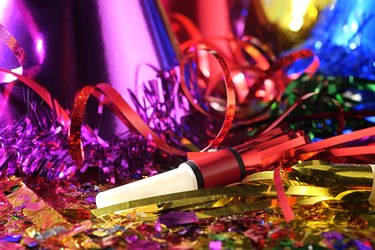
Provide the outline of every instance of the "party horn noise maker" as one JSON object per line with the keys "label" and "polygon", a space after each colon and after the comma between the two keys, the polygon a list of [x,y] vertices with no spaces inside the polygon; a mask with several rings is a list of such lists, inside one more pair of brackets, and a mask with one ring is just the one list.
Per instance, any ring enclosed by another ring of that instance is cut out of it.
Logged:
{"label": "party horn noise maker", "polygon": [[214,152],[204,153],[201,157],[182,163],[178,168],[141,180],[99,193],[96,197],[96,204],[98,208],[105,207],[128,201],[157,196],[167,194],[187,191],[218,186],[223,186],[240,181],[245,177],[246,173],[243,160],[238,152],[233,149],[225,149]]}
{"label": "party horn noise maker", "polygon": [[211,152],[202,152],[188,153],[189,161],[183,163],[176,169],[112,189],[98,193],[96,200],[97,208],[101,208],[118,204],[129,201],[186,191],[229,185],[240,181],[246,176],[247,171],[253,171],[261,167],[265,167],[277,161],[283,156],[284,152],[307,143],[307,139],[302,133],[290,131],[277,127],[248,142],[239,145],[233,148],[229,148]]}

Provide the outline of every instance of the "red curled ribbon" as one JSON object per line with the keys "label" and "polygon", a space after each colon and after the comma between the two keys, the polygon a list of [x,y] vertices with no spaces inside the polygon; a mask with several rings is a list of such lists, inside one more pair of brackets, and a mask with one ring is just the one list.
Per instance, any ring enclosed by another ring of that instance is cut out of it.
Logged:
{"label": "red curled ribbon", "polygon": [[153,131],[150,128],[122,97],[113,87],[105,83],[101,83],[94,86],[85,86],[76,96],[72,112],[72,120],[70,128],[70,152],[74,161],[79,165],[80,167],[84,159],[84,153],[82,148],[81,133],[81,129],[84,117],[84,113],[89,97],[93,96],[99,99],[102,94],[106,97],[103,101],[105,105],[111,109],[111,111],[115,113],[121,121],[125,123],[132,131],[137,131],[145,137],[155,143],[157,147],[166,152],[176,155],[185,156],[185,152],[177,149],[170,146]]}
{"label": "red curled ribbon", "polygon": [[[239,51],[233,51],[231,59],[225,58],[225,62],[230,66],[228,67],[229,73],[242,72],[243,76],[248,75],[251,79],[247,82],[248,86],[239,85],[235,83],[234,88],[238,104],[244,104],[235,108],[241,112],[237,112],[239,118],[243,119],[242,124],[247,124],[264,117],[273,101],[278,100],[281,96],[288,83],[298,78],[303,74],[307,74],[311,77],[316,71],[319,66],[319,59],[311,51],[306,49],[293,52],[284,57],[273,61],[275,56],[262,54],[262,50],[257,46],[249,42],[255,39],[248,39],[240,40],[227,38],[228,43],[234,42],[236,48],[243,49],[246,53],[254,62],[253,64],[248,62]],[[180,45],[186,52],[190,48],[194,47],[197,53],[201,50],[206,49],[198,49],[202,46],[214,48],[218,51],[221,51],[205,39],[192,39]],[[191,104],[196,110],[209,117],[213,118],[213,115],[204,110],[191,95],[184,80],[184,71],[181,75],[183,91]],[[245,110],[250,108],[252,99],[260,99],[269,104],[250,116],[245,114],[249,113]],[[286,70],[299,60],[311,58],[311,60],[304,69],[291,73]],[[216,87],[219,81],[214,81],[203,87],[204,95],[206,99]],[[181,69],[186,63],[186,59],[181,65]],[[223,103],[229,100],[222,100]],[[238,59],[239,56],[243,59]]]}
{"label": "red curled ribbon", "polygon": [[[229,70],[225,61],[220,55],[213,50],[209,49],[202,49],[215,57],[219,63],[221,67],[224,77],[226,92],[226,109],[224,121],[222,126],[220,130],[215,139],[211,141],[209,145],[205,147],[202,151],[212,148],[218,147],[224,139],[232,126],[232,123],[235,115],[236,99],[235,90],[234,86]],[[206,111],[198,104],[196,99],[192,96],[187,86],[185,79],[185,67],[187,60],[191,58],[194,54],[192,52],[187,54],[181,63],[181,87],[182,91],[192,106],[197,110],[208,117],[212,117],[212,115]]]}
{"label": "red curled ribbon", "polygon": [[50,92],[43,87],[39,84],[32,80],[26,77],[13,72],[7,69],[1,69],[0,67],[0,72],[14,76],[16,80],[17,79],[23,83],[41,97],[44,102],[55,112],[56,112],[56,116],[59,122],[67,129],[70,125],[70,118],[68,114],[57,101],[51,96]]}

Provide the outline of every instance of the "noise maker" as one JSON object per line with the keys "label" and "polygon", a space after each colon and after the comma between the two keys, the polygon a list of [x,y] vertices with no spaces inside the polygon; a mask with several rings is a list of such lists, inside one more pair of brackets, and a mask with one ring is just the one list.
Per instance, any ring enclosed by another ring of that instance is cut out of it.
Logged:
{"label": "noise maker", "polygon": [[178,192],[182,192],[192,190],[229,185],[240,181],[245,177],[247,171],[251,171],[256,169],[264,163],[270,164],[277,161],[282,157],[284,152],[306,143],[306,138],[300,133],[291,133],[281,128],[276,128],[265,132],[254,140],[239,145],[232,149],[231,148],[212,152],[192,152],[187,155],[191,160],[184,163],[176,169],[168,172],[102,192],[97,195],[96,200],[97,207],[100,208],[118,204],[124,202]]}
{"label": "noise maker", "polygon": [[205,153],[200,157],[183,163],[176,169],[141,180],[99,193],[96,197],[96,202],[97,208],[101,208],[118,204],[123,202],[173,193],[194,190],[201,188],[207,188],[219,186],[223,186],[237,182],[243,179],[246,174],[245,167],[241,157],[234,149],[225,149],[220,151]]}

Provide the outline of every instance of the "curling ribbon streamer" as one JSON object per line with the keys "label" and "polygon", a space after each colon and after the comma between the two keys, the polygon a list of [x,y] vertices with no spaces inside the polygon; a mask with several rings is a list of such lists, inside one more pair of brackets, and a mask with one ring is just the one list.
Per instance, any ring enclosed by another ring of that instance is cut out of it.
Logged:
{"label": "curling ribbon streamer", "polygon": [[[299,105],[304,101],[314,95],[318,94],[316,91],[303,96],[282,115],[275,121],[264,131],[258,136],[248,142],[242,144],[234,147],[241,155],[247,169],[261,165],[266,158],[268,164],[277,160],[289,150],[307,143],[307,139],[304,137],[302,132],[291,133],[287,134],[286,129],[278,127],[283,120]],[[193,159],[200,156],[201,152],[187,152],[188,159]]]}
{"label": "curling ribbon streamer", "polygon": [[[82,147],[81,134],[81,130],[84,114],[88,99],[92,95],[99,99],[101,93],[108,97],[104,100],[104,104],[110,108],[128,127],[134,131],[136,130],[146,138],[151,140],[155,143],[157,147],[164,151],[175,155],[186,156],[186,152],[177,149],[170,146],[144,123],[140,116],[135,112],[116,90],[108,84],[102,83],[93,86],[86,86],[76,96],[72,112],[72,120],[70,130],[70,152],[74,161],[79,165],[81,165],[84,159],[84,152]],[[217,135],[203,151],[213,147],[217,147],[222,142],[232,126],[232,122],[235,114],[235,110],[236,102],[234,88],[232,80],[224,59],[213,50],[206,50],[207,52],[212,54],[219,62],[225,77],[225,80],[227,95],[226,115],[222,127]],[[187,89],[185,89],[188,99],[189,95]],[[184,70],[182,69],[180,74],[184,74]],[[200,108],[197,104],[196,108]],[[195,101],[191,100],[193,104]]]}
{"label": "curling ribbon streamer", "polygon": [[338,148],[328,149],[328,152],[332,154],[333,156],[338,157],[350,156],[361,155],[370,155],[374,154],[375,156],[375,145],[371,146],[358,146],[352,147]]}
{"label": "curling ribbon streamer", "polygon": [[282,71],[285,75],[284,69],[285,71],[289,66],[293,65],[296,61],[303,59],[306,59],[312,57],[312,62],[303,70],[301,70],[292,74],[288,76],[289,75],[285,74],[292,80],[299,78],[303,73],[306,73],[311,77],[315,72],[319,66],[319,61],[318,57],[314,55],[314,54],[311,50],[307,49],[303,49],[301,50],[295,51],[289,54],[284,57],[279,59],[272,65],[268,71],[268,74],[277,73],[281,73]]}
{"label": "curling ribbon streamer", "polygon": [[[263,160],[269,164],[275,161],[284,155],[285,156],[297,156],[304,153],[310,156],[310,157],[314,155],[313,151],[318,151],[342,144],[348,142],[375,135],[375,127],[359,130],[351,133],[337,136],[313,143],[308,143],[303,141],[293,144],[294,139],[288,138],[284,143],[277,141],[274,148],[270,147],[272,145],[268,145],[266,150],[264,146],[260,148],[254,145],[255,142],[245,143],[245,147],[240,145],[236,149],[240,152],[248,170],[250,164],[261,165]],[[288,222],[294,219],[294,215],[288,203],[280,177],[279,168],[274,171],[274,184],[277,191],[279,203],[286,221]],[[293,105],[281,116],[266,129],[258,138],[258,140],[266,135],[267,136],[272,135],[272,133],[275,129],[285,118],[292,111],[302,102],[317,93],[313,92],[306,95],[301,98]],[[374,146],[366,146],[368,147],[353,147],[350,149],[357,148],[350,153],[348,150],[338,148],[338,149],[331,149],[334,154],[336,150],[338,152],[345,153],[349,156],[358,154],[361,152],[372,154],[375,148]],[[264,153],[262,158],[262,148],[263,152],[267,150],[271,151],[271,160],[264,158]],[[280,139],[282,136],[278,135]],[[269,143],[273,141],[270,139]],[[246,149],[247,146],[249,150]],[[364,148],[365,150],[361,151]]]}
{"label": "curling ribbon streamer", "polygon": [[16,79],[17,79],[23,83],[28,87],[31,89],[41,97],[43,101],[45,101],[50,108],[56,112],[57,117],[61,123],[65,128],[68,128],[70,124],[70,118],[69,116],[62,107],[51,95],[46,89],[34,81],[26,77],[13,72],[7,69],[1,69],[0,67],[0,72],[3,72],[3,74],[7,74],[11,75]]}
{"label": "curling ribbon streamer", "polygon": [[26,54],[24,50],[15,38],[4,26],[0,24],[0,38],[9,48],[12,52],[21,66],[17,68],[9,70],[0,68],[0,78],[8,80],[3,82],[9,82],[18,79],[40,96],[49,106],[53,110],[55,111],[58,118],[62,125],[66,127],[70,126],[70,120],[69,116],[62,107],[51,95],[46,89],[34,81],[26,77],[21,75],[23,71],[23,67],[26,61]]}
{"label": "curling ribbon streamer", "polygon": [[[41,97],[44,102],[56,113],[56,117],[63,127],[67,129],[71,126],[71,122],[70,118],[68,114],[60,104],[57,100],[52,97],[49,91],[39,84],[27,77],[13,72],[7,69],[4,69],[0,68],[0,72],[1,72],[5,75],[7,74],[12,75],[16,79],[23,83]],[[106,143],[98,136],[96,136],[96,138],[100,144],[104,145]],[[86,131],[91,131],[91,129],[87,126],[84,128],[88,130]]]}
{"label": "curling ribbon streamer", "polygon": [[[290,149],[289,156],[295,156],[307,153],[311,154],[313,153],[317,153],[322,150],[324,150],[331,147],[337,146],[341,144],[368,137],[373,136],[375,135],[375,126],[368,128],[359,130],[351,132],[351,133],[340,135],[329,138],[316,142],[304,145],[291,150]],[[358,154],[354,151],[354,155]]]}
{"label": "curling ribbon streamer", "polygon": [[[20,67],[12,69],[10,71],[20,74],[24,73],[23,72],[23,67],[26,61],[26,53],[15,38],[4,26],[0,24],[0,39],[5,43],[15,56],[20,65]],[[0,82],[9,82],[13,81],[17,78],[15,77],[10,77],[8,76],[10,75],[2,73],[4,74],[0,74]]]}
{"label": "curling ribbon streamer", "polygon": [[[293,135],[285,135],[283,131],[279,128],[276,128],[285,118],[291,112],[302,102],[312,96],[318,94],[314,92],[305,95],[297,102],[293,105],[281,116],[256,138],[248,143],[241,144],[235,148],[241,154],[247,170],[250,170],[252,165],[255,169],[265,163],[271,164],[281,158],[285,153],[292,149],[307,143],[306,138],[302,136],[302,134],[298,132]],[[274,170],[274,184],[280,206],[286,222],[290,222],[295,218],[292,210],[288,203],[288,200],[281,180],[280,171],[280,166]]]}
{"label": "curling ribbon streamer", "polygon": [[[305,73],[311,77],[317,70],[319,66],[319,59],[310,50],[306,49],[295,51],[282,58],[275,61],[275,56],[266,45],[259,42],[256,38],[249,36],[245,36],[241,39],[229,37],[217,37],[209,40],[205,39],[193,22],[181,14],[172,14],[170,18],[172,22],[181,30],[186,31],[190,39],[183,41],[180,46],[181,50],[185,52],[192,48],[197,48],[208,47],[222,54],[226,55],[225,59],[230,67],[231,71],[239,69],[243,72],[251,73],[255,79],[256,84],[246,91],[241,91],[237,90],[238,103],[242,103],[246,98],[247,93],[252,89],[261,87],[262,85],[266,86],[265,80],[271,80],[278,85],[278,94],[270,94],[269,98],[277,100],[281,95],[284,88],[289,82],[296,79]],[[306,59],[311,57],[312,59],[304,68],[296,72],[287,72],[290,66],[302,59]],[[217,40],[223,40],[229,43],[227,47],[231,49],[231,54],[225,53],[218,47],[212,43]],[[215,87],[215,81],[207,86],[206,90],[206,97]],[[190,103],[200,112],[207,115],[205,111],[196,107],[197,105],[189,99]],[[249,56],[250,60],[243,58],[243,51]],[[254,93],[250,93],[250,97],[254,98],[255,91]],[[178,29],[174,32],[179,33]],[[182,75],[182,80],[185,78]]]}
{"label": "curling ribbon streamer", "polygon": [[[232,124],[235,114],[236,101],[235,90],[231,75],[227,66],[224,59],[217,53],[213,50],[209,49],[201,49],[206,51],[214,56],[220,64],[224,78],[227,96],[226,101],[226,111],[224,121],[222,126],[218,134],[214,140],[205,148],[202,151],[212,148],[218,147],[218,145],[222,142],[232,126]],[[213,116],[200,107],[192,96],[186,84],[185,80],[185,65],[188,59],[194,54],[189,52],[181,62],[181,88],[186,97],[192,106],[197,110],[208,117],[212,117]]]}
{"label": "curling ribbon streamer", "polygon": [[140,117],[129,105],[115,89],[108,84],[104,83],[101,83],[94,86],[85,86],[76,96],[72,112],[72,121],[70,129],[70,152],[74,161],[79,165],[81,165],[84,159],[84,153],[82,149],[81,134],[81,129],[84,116],[84,112],[89,98],[92,95],[99,99],[101,94],[105,94],[104,104],[110,108],[131,130],[136,130],[146,138],[151,139],[157,146],[159,148],[169,153],[182,156],[186,155],[186,152],[171,147],[146,125]]}
{"label": "curling ribbon streamer", "polygon": [[[307,74],[310,78],[314,74],[319,66],[319,59],[308,49],[293,52],[284,57],[279,59],[272,63],[262,56],[260,57],[260,52],[253,46],[243,41],[238,41],[243,48],[248,52],[249,56],[253,58],[257,66],[236,66],[238,69],[250,72],[255,79],[255,83],[248,91],[237,91],[237,100],[241,103],[246,99],[255,98],[257,92],[253,90],[265,88],[267,91],[266,82],[271,81],[276,84],[277,92],[276,94],[270,94],[268,101],[274,100],[278,100],[283,93],[283,91],[289,82],[298,78],[303,74]],[[212,118],[216,118],[214,116],[200,106],[197,101],[190,92],[185,79],[185,68],[187,61],[193,55],[191,51],[186,58],[181,63],[181,87],[184,94],[190,103],[196,110],[205,115]],[[311,58],[311,60],[305,68],[295,72],[288,72],[289,67],[300,60]],[[216,52],[215,54],[211,53],[217,58],[222,68],[225,79],[228,83],[228,76],[230,77],[230,70],[222,65],[223,58],[218,58]],[[207,85],[205,89],[205,97],[209,96],[217,83],[214,82]],[[199,48],[194,51],[197,52],[208,49],[199,49]],[[263,114],[267,107],[262,111],[257,114]],[[203,43],[207,45],[203,40],[197,43]],[[245,96],[245,94],[249,92],[248,96]],[[248,123],[249,121],[244,122]]]}
{"label": "curling ribbon streamer", "polygon": [[[209,49],[198,49],[198,51],[203,50],[201,51],[206,51],[217,59],[222,69],[226,85],[227,97],[227,111],[226,115],[231,122],[233,120],[234,116],[236,100],[234,86],[229,70],[225,61],[218,53],[213,50]],[[197,102],[191,94],[188,88],[186,83],[185,78],[186,73],[185,68],[187,61],[195,54],[191,52],[181,61],[181,68],[180,72],[181,78],[181,88],[184,94],[190,103],[196,110],[209,117],[212,117],[212,114],[202,108],[197,103]]]}

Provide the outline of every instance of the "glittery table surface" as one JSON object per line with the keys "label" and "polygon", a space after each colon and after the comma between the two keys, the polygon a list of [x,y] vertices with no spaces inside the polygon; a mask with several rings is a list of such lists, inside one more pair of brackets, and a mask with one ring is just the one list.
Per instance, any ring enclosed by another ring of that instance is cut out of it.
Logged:
{"label": "glittery table surface", "polygon": [[[228,187],[197,191],[186,195],[184,197],[170,196],[171,202],[162,202],[136,206],[118,213],[111,213],[97,217],[89,212],[95,208],[95,194],[99,191],[110,187],[88,182],[79,184],[65,181],[58,183],[50,183],[41,178],[24,181],[14,177],[0,180],[1,194],[1,233],[0,248],[23,249],[191,249],[372,249],[375,245],[375,210],[360,194],[341,200],[324,200],[311,204],[298,204],[299,196],[291,196],[290,202],[296,217],[291,223],[286,223],[280,210],[276,205],[276,197],[270,186],[267,194],[261,192],[266,185],[256,185],[249,183]],[[196,195],[201,195],[207,199],[193,200]]]}

